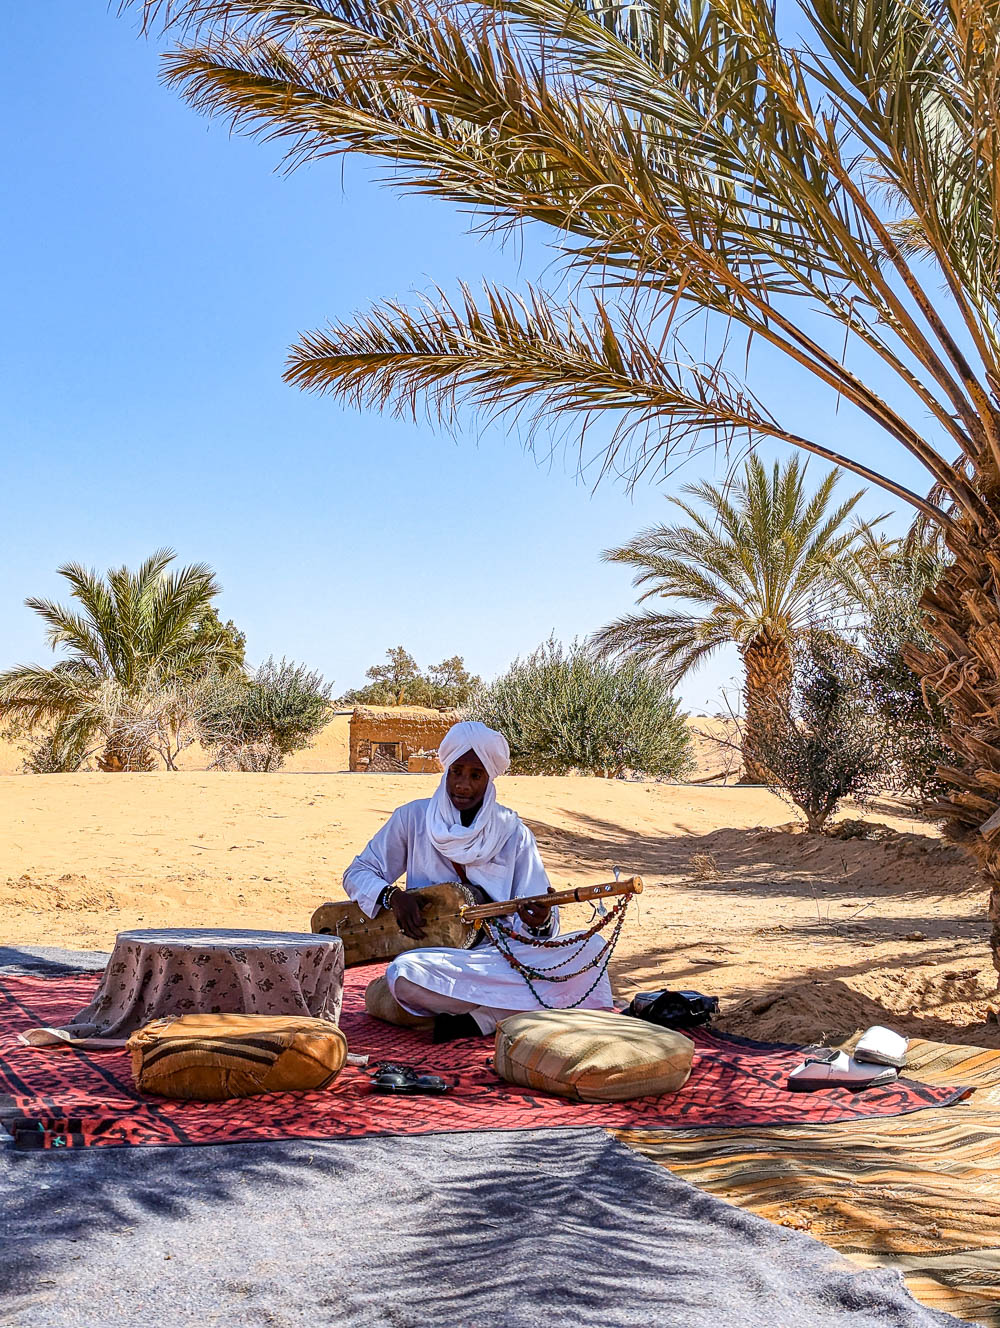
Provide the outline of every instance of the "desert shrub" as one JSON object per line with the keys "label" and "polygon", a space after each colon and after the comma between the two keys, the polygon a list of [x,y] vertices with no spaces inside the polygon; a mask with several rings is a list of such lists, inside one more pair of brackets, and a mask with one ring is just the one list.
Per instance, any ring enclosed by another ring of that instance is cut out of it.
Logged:
{"label": "desert shrub", "polygon": [[33,774],[72,773],[81,770],[89,756],[85,735],[66,733],[56,724],[40,731],[36,729],[20,736],[19,746],[23,757],[21,766],[22,772]]}
{"label": "desert shrub", "polygon": [[795,670],[789,706],[769,708],[762,730],[761,755],[769,786],[804,812],[810,830],[819,831],[842,799],[851,795],[863,799],[884,785],[889,756],[885,728],[874,702],[865,658],[852,644],[829,634],[813,633],[798,644],[794,657]]}
{"label": "desert shrub", "polygon": [[469,715],[504,733],[510,745],[514,774],[564,774],[573,770],[612,778],[634,771],[656,777],[677,777],[690,767],[689,735],[684,716],[659,674],[637,663],[603,660],[578,643],[565,647],[551,640],[523,659],[516,659],[507,672],[475,696]]}
{"label": "desert shrub", "polygon": [[286,755],[310,745],[310,739],[328,722],[331,710],[330,687],[319,673],[283,659],[278,665],[270,658],[249,676],[217,673],[205,681],[200,706],[200,734],[203,744],[214,752],[214,768],[262,771],[278,770]]}
{"label": "desert shrub", "polygon": [[365,672],[369,682],[366,686],[346,692],[340,700],[346,704],[394,706],[406,704],[434,708],[464,708],[481,685],[481,679],[467,670],[462,657],[456,655],[422,671],[413,656],[402,645],[386,651],[386,663],[374,665]]}

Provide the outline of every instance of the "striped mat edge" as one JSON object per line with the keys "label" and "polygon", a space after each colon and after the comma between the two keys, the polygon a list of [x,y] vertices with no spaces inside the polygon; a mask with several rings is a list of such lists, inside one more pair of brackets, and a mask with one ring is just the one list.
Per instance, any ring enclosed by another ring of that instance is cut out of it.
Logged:
{"label": "striped mat edge", "polygon": [[628,1146],[704,1190],[784,1226],[811,1234],[862,1266],[887,1266],[899,1270],[912,1294],[925,1305],[973,1322],[1000,1327],[1000,1051],[913,1039],[906,1074],[927,1083],[966,1083],[978,1090],[946,1111],[829,1125],[675,1131],[617,1130],[609,1132]]}

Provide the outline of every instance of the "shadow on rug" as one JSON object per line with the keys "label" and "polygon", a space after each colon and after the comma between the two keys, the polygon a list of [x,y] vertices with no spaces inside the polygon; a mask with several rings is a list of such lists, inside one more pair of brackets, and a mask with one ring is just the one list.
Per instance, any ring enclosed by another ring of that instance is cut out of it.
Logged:
{"label": "shadow on rug", "polygon": [[1000,1327],[1000,1179],[995,1162],[1000,1151],[1000,1051],[914,1040],[909,1049],[909,1068],[928,1084],[964,1082],[981,1090],[949,1112],[924,1112],[902,1118],[825,1125],[819,1129],[810,1123],[744,1130],[616,1131],[622,1141],[702,1189],[787,1227],[808,1232],[865,1267],[889,1265],[902,1273],[911,1291],[925,1304],[978,1323]]}
{"label": "shadow on rug", "polygon": [[0,1154],[0,1318],[18,1328],[204,1328],[207,1324],[284,1328],[714,1328],[944,1328],[958,1321],[917,1304],[890,1269],[859,1269],[805,1235],[778,1227],[703,1193],[593,1128],[283,1143],[204,1149],[88,1149],[62,1154]]}

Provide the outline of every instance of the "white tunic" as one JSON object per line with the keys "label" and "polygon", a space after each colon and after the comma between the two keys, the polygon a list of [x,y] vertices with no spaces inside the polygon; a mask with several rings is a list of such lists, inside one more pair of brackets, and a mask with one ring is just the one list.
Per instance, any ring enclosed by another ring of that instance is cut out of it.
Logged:
{"label": "white tunic", "polygon": [[[385,886],[394,883],[406,872],[406,888],[417,888],[457,879],[456,867],[437,852],[426,832],[425,822],[429,799],[420,799],[401,806],[346,870],[343,881],[345,891],[370,918],[378,911],[378,899]],[[425,948],[407,952],[392,963],[394,976],[404,976],[422,988],[496,1009],[527,1010],[540,1007],[528,984],[492,943],[482,942],[473,949]],[[581,973],[575,972],[600,954],[605,938],[600,933],[585,941],[552,950],[514,939],[510,948],[517,959],[535,969],[574,974],[565,981],[531,979],[536,990],[547,1007],[612,1009],[610,982],[601,962]],[[498,901],[544,894],[550,885],[532,833],[519,819],[517,827],[491,864],[494,868],[489,881],[472,865],[466,866],[467,879]],[[527,932],[516,914],[503,921],[523,935]],[[558,934],[558,910],[553,908],[549,934]]]}

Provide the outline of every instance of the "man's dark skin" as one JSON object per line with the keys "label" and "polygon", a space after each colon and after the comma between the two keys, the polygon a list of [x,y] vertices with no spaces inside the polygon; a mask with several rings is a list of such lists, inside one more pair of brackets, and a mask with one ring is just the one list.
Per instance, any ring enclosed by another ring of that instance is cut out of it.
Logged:
{"label": "man's dark skin", "polygon": [[[446,786],[449,797],[460,815],[462,825],[467,827],[471,825],[480,809],[489,783],[489,776],[476,753],[470,750],[453,762],[447,771]],[[427,936],[422,921],[419,897],[400,889],[391,894],[390,906],[400,931],[411,939],[422,940]],[[527,926],[537,929],[546,926],[551,913],[551,906],[541,903],[517,905],[516,913]]]}

